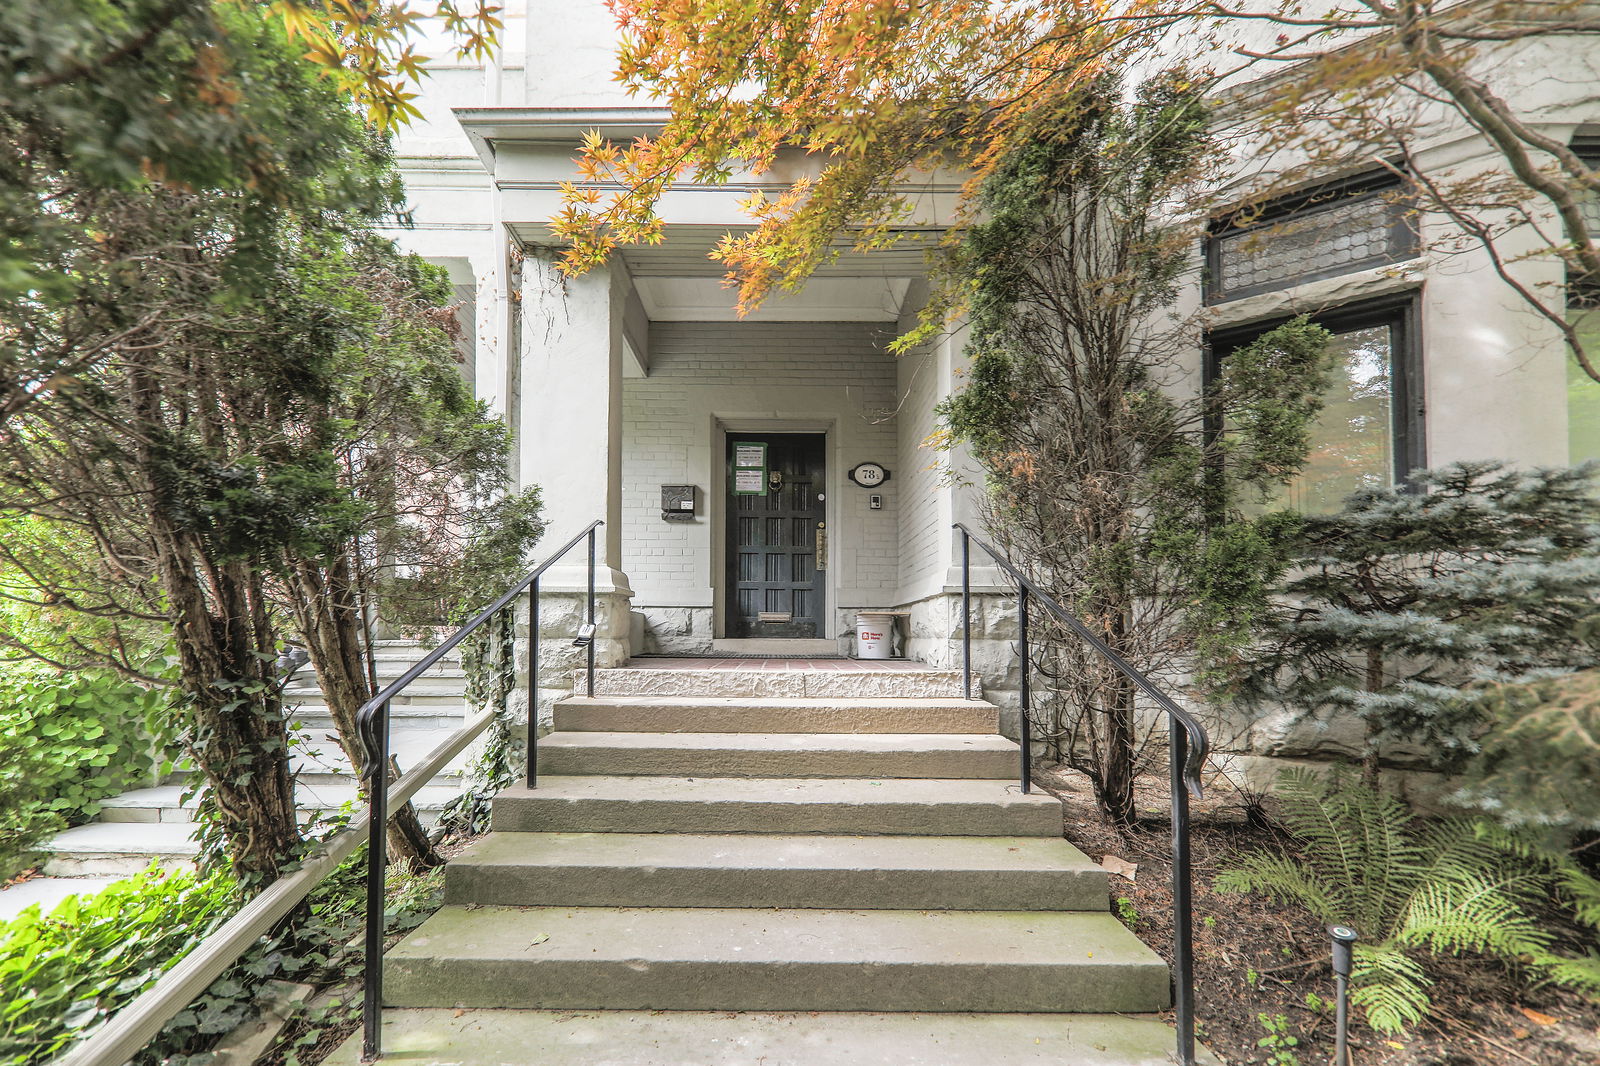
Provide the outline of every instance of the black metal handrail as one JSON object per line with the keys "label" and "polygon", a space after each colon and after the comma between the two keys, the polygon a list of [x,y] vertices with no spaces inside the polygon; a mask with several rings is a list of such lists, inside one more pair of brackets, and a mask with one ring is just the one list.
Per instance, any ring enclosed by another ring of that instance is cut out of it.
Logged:
{"label": "black metal handrail", "polygon": [[538,592],[540,576],[581,541],[588,540],[587,615],[575,644],[586,647],[587,694],[594,695],[595,647],[596,530],[605,523],[598,519],[580,532],[497,599],[363,705],[355,717],[365,760],[359,775],[367,782],[370,796],[366,904],[364,1001],[362,1062],[372,1062],[381,1056],[382,963],[384,924],[384,884],[387,855],[385,832],[388,820],[387,790],[383,773],[389,762],[389,703],[407,687],[473,633],[527,592],[530,636],[528,787],[536,785],[537,699],[537,668],[539,644]]}
{"label": "black metal handrail", "polygon": [[1201,771],[1211,746],[1204,726],[1176,703],[1002,554],[960,523],[953,524],[962,537],[962,582],[963,680],[965,697],[972,698],[971,635],[970,545],[975,542],[1016,582],[1019,614],[1020,710],[1021,788],[1030,792],[1031,668],[1028,632],[1030,598],[1036,598],[1049,612],[1108,661],[1169,715],[1170,784],[1172,793],[1172,832],[1174,920],[1173,976],[1178,1060],[1184,1066],[1193,1066],[1195,1055],[1192,914],[1192,872],[1189,800],[1203,797]]}

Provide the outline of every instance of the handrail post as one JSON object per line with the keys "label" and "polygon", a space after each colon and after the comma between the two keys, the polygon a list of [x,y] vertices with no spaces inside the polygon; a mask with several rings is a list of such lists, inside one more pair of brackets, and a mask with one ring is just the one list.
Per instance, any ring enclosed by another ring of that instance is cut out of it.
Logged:
{"label": "handrail post", "polygon": [[1028,593],[1027,585],[1019,582],[1018,606],[1019,610],[1019,653],[1021,661],[1020,686],[1020,777],[1021,789],[1024,794],[1031,793],[1031,736],[1031,701]]}
{"label": "handrail post", "polygon": [[1188,737],[1180,722],[1169,714],[1169,738],[1173,857],[1173,974],[1178,1060],[1182,1066],[1193,1066],[1195,1053],[1195,1036],[1192,925],[1192,879],[1189,831],[1189,794],[1183,776],[1187,755]]}
{"label": "handrail post", "polygon": [[496,682],[496,699],[498,715],[503,719],[508,715],[511,695],[515,676],[516,611],[514,603],[507,606],[503,615],[497,616],[493,638],[499,646],[496,655],[498,676]]}
{"label": "handrail post", "polygon": [[[1203,783],[1199,775],[1211,746],[1204,727],[1049,594],[1042,591],[993,546],[974,536],[978,546],[1018,583],[1019,627],[1022,789],[1028,792],[1031,736],[1031,656],[1028,633],[1030,592],[1040,600],[1044,608],[1130,680],[1168,714],[1170,737],[1170,777],[1172,800],[1174,931],[1173,965],[1174,1005],[1177,1018],[1177,1061],[1183,1066],[1193,1066],[1195,1059],[1195,990],[1194,986],[1192,868],[1190,837],[1190,800],[1202,796]],[[965,571],[967,529],[957,522],[963,534],[963,562]],[[1186,776],[1192,750],[1195,765],[1192,778]]]}
{"label": "handrail post", "polygon": [[970,582],[970,535],[962,527],[962,632],[963,691],[965,699],[972,699],[971,660],[971,605]]}
{"label": "handrail post", "polygon": [[527,787],[531,790],[537,788],[537,770],[539,711],[538,700],[539,690],[538,681],[540,636],[539,603],[539,578],[534,578],[529,589],[529,608],[528,612],[530,640],[528,703]]}
{"label": "handrail post", "polygon": [[586,646],[587,687],[587,695],[593,698],[595,690],[595,651],[596,635],[595,631],[596,569],[596,529],[591,527],[588,536],[588,603],[587,620],[590,630],[590,638]]}
{"label": "handrail post", "polygon": [[389,767],[389,703],[385,701],[378,714],[376,724],[376,757],[371,765],[368,785],[369,799],[369,820],[365,934],[363,1032],[362,1062],[373,1062],[382,1056],[381,1026],[385,903],[384,895],[387,851],[386,829],[388,817]]}

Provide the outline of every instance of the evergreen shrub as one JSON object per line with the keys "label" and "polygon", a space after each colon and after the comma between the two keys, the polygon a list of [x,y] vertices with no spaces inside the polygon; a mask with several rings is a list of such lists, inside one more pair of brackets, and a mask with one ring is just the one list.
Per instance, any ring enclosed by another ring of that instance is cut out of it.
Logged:
{"label": "evergreen shrub", "polygon": [[[1518,471],[1493,462],[1473,462],[1411,473],[1411,484],[1356,492],[1334,514],[1306,516],[1294,545],[1292,569],[1277,610],[1265,620],[1262,648],[1237,662],[1238,691],[1249,700],[1284,705],[1319,727],[1354,718],[1364,724],[1363,763],[1369,784],[1398,745],[1410,745],[1407,757],[1437,770],[1461,771],[1480,753],[1487,733],[1505,729],[1532,706],[1524,697],[1510,716],[1478,694],[1499,685],[1540,681],[1600,666],[1600,501],[1594,481],[1600,465]],[[1558,762],[1571,757],[1570,750],[1548,749]]]}

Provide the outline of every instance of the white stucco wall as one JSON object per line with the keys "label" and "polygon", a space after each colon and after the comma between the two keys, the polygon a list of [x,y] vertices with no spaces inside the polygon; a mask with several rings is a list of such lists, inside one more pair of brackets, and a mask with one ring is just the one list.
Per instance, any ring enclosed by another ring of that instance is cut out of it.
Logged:
{"label": "white stucco wall", "polygon": [[645,106],[646,102],[628,96],[615,80],[617,32],[615,19],[604,0],[527,0],[526,49],[531,61],[526,64],[524,90],[528,106],[560,108],[624,106]]}
{"label": "white stucco wall", "polygon": [[[929,440],[939,426],[935,408],[952,390],[949,337],[938,337],[897,359],[899,426],[897,478],[900,482],[901,517],[898,532],[898,598],[902,603],[929,594],[945,585],[950,558],[950,525],[953,520],[952,487],[947,476],[949,455]],[[914,315],[907,314],[897,325],[903,331],[915,325]]]}

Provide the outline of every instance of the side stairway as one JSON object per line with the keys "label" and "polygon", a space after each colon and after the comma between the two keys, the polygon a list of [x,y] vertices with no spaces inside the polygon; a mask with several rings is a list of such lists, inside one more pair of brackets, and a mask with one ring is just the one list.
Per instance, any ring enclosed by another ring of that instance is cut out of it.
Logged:
{"label": "side stairway", "polygon": [[[59,833],[44,846],[48,856],[43,872],[48,876],[127,876],[146,868],[152,860],[173,864],[189,862],[196,854],[193,801],[183,803],[186,785],[181,780],[134,790],[105,800],[97,821]],[[355,776],[337,741],[335,728],[310,665],[299,671],[284,690],[285,704],[303,741],[292,757],[299,813],[304,822],[336,812],[357,800]],[[413,764],[459,728],[465,715],[465,676],[456,657],[447,657],[392,704],[393,750],[403,769]],[[389,683],[420,659],[427,649],[410,640],[379,640],[373,651],[380,686]],[[460,791],[460,766],[443,772],[415,801],[425,825],[434,823],[443,807]]]}
{"label": "side stairway", "polygon": [[[537,1061],[548,1066],[840,1066],[867,1063],[962,1065],[1007,1062],[1142,1066],[1172,1061],[1173,1031],[1151,1014],[1170,1004],[1166,964],[1109,914],[1105,873],[1061,838],[1062,809],[1047,793],[1023,794],[1017,784],[1018,747],[997,733],[996,707],[960,697],[959,675],[934,671],[872,672],[620,669],[599,674],[596,697],[569,697],[555,707],[555,732],[540,741],[538,788],[512,787],[496,797],[492,831],[447,867],[445,905],[386,956],[384,1050],[393,1060],[470,1065]],[[359,1033],[329,1061],[353,1065],[361,1052]]]}

